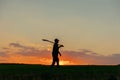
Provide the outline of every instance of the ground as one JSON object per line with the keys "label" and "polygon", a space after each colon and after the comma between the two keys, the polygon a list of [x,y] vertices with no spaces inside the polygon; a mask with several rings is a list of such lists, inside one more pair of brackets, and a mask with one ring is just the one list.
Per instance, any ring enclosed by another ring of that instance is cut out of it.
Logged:
{"label": "ground", "polygon": [[104,65],[73,65],[75,66],[71,65],[67,66],[63,65],[58,68],[59,67],[51,67],[48,65],[38,65],[22,64],[0,64],[0,80],[108,80],[111,75],[112,75],[118,79],[116,80],[120,80],[120,66],[118,65],[106,65],[108,66]]}

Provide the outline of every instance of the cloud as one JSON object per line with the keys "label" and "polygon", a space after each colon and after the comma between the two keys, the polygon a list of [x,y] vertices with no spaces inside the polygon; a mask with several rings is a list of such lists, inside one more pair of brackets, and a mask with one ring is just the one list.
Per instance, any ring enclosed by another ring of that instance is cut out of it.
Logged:
{"label": "cloud", "polygon": [[41,50],[37,47],[29,46],[23,45],[19,43],[11,43],[8,45],[15,48],[13,49],[20,49],[14,53],[17,54],[25,56],[33,56],[40,57],[44,57],[48,55],[50,54],[48,53],[52,53],[50,51],[46,50]]}
{"label": "cloud", "polygon": [[[71,59],[73,59],[76,63],[81,64],[81,62],[84,62],[84,64],[88,64],[93,65],[97,64],[100,65],[112,65],[119,64],[120,58],[120,54],[114,54],[106,56],[104,55],[100,55],[92,51],[79,51],[80,52],[74,51],[63,51],[63,54]],[[92,52],[92,54],[88,54],[85,52],[90,52],[91,53]]]}
{"label": "cloud", "polygon": [[97,53],[91,50],[87,49],[80,49],[79,48],[80,52],[88,54],[86,53],[90,54],[94,54],[97,55]]}
{"label": "cloud", "polygon": [[[51,54],[52,51],[48,51],[47,49],[44,50],[39,48],[39,47],[32,46],[19,43],[10,43],[8,47],[1,48],[4,50],[0,52],[1,61],[0,62],[4,61],[7,62],[28,63],[34,63],[32,64],[36,63],[45,64],[50,64],[52,59]],[[78,65],[82,64],[91,65],[109,65],[120,64],[119,62],[120,60],[120,55],[119,53],[106,56],[105,55],[101,55],[91,50],[87,49],[81,49],[78,51],[69,51],[67,50],[61,51],[62,56],[60,57],[60,61],[65,63],[68,64],[74,64]]]}
{"label": "cloud", "polygon": [[8,57],[7,53],[5,52],[0,52],[0,56],[3,57]]}
{"label": "cloud", "polygon": [[18,47],[23,48],[25,46],[20,45],[22,44],[16,43],[10,43],[9,46]]}

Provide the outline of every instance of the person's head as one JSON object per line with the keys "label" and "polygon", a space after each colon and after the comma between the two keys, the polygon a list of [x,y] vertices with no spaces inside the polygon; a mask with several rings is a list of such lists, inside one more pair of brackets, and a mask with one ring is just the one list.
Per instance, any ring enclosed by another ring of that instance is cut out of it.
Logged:
{"label": "person's head", "polygon": [[58,43],[60,41],[57,39],[58,38],[54,39],[55,43]]}

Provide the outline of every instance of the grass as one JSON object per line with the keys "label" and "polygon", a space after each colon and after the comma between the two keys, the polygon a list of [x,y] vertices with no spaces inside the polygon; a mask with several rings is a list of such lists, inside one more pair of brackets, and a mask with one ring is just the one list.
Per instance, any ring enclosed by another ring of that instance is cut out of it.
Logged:
{"label": "grass", "polygon": [[0,64],[0,80],[109,80],[107,79],[111,76],[109,75],[113,75],[119,80],[120,80],[120,66],[115,66],[111,65],[107,66],[103,65],[100,66],[96,65],[80,65],[72,66],[74,65],[68,66],[60,66],[60,68],[47,66],[43,65],[34,65],[18,64]]}

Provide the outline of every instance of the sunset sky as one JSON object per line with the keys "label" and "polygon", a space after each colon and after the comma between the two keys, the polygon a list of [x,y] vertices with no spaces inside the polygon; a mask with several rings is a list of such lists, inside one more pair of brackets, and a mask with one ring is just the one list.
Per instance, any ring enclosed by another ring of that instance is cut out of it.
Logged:
{"label": "sunset sky", "polygon": [[48,65],[51,64],[52,57],[51,56],[52,47],[53,45],[52,44],[47,42],[43,42],[42,39],[48,39],[52,41],[53,41],[55,37],[59,39],[61,44],[64,44],[65,47],[60,49],[62,55],[60,58],[61,62],[59,63],[62,65],[70,65],[97,64],[104,65],[119,64],[120,58],[120,0],[0,0],[0,63],[21,63],[40,64],[44,64]]}

